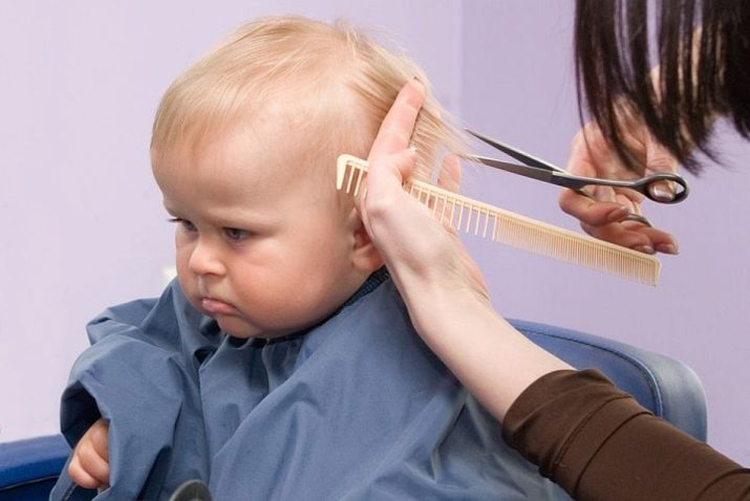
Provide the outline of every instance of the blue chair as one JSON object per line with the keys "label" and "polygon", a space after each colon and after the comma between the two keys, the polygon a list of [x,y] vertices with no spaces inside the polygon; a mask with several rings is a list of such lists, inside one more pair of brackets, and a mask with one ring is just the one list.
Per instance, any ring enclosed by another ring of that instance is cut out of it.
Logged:
{"label": "blue chair", "polygon": [[64,438],[60,435],[52,435],[5,443],[0,443],[0,501],[47,500],[51,490],[70,453],[70,448]]}
{"label": "blue chair", "polygon": [[[532,341],[578,368],[598,368],[624,390],[634,395],[643,406],[700,440],[706,441],[706,404],[702,385],[693,371],[679,361],[623,343],[581,332],[537,323],[516,320],[511,322]],[[46,500],[50,490],[67,459],[71,449],[60,435],[54,435],[0,444],[0,501]]]}
{"label": "blue chair", "polygon": [[526,321],[514,320],[513,325],[535,343],[579,369],[597,368],[610,378],[617,386],[634,396],[641,405],[697,439],[705,442],[707,438],[707,414],[705,396],[702,385],[696,374],[688,366],[672,358],[602,337],[578,331]]}

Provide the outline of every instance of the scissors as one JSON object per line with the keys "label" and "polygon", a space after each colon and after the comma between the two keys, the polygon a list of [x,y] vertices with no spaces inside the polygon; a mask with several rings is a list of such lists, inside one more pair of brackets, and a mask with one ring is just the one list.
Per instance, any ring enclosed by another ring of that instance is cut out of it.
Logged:
{"label": "scissors", "polygon": [[[582,189],[587,186],[605,186],[631,189],[642,194],[650,200],[661,203],[672,204],[683,201],[689,193],[689,188],[685,179],[676,173],[658,173],[637,179],[627,180],[620,180],[593,178],[574,175],[555,165],[523,152],[515,148],[484,135],[467,129],[468,133],[521,162],[526,165],[520,165],[507,162],[488,157],[475,155],[474,159],[485,165],[571,189],[593,199],[595,199]],[[664,190],[656,190],[657,186],[664,181],[670,182],[673,187],[673,196],[660,195]],[[644,217],[637,214],[631,214],[627,219],[640,221],[650,226],[650,224]]]}

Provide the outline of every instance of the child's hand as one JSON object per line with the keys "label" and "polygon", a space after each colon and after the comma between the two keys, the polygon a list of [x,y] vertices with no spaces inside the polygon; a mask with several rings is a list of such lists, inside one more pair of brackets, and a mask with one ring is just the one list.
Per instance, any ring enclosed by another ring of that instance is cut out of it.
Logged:
{"label": "child's hand", "polygon": [[76,446],[68,470],[72,480],[81,487],[88,489],[98,489],[107,487],[109,483],[108,440],[108,423],[102,419],[98,419],[86,432]]}

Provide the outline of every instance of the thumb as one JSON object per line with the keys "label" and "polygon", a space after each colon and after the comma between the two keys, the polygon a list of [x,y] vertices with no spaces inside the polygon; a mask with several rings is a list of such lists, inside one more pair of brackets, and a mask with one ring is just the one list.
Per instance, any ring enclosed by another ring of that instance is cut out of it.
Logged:
{"label": "thumb", "polygon": [[[678,170],[678,162],[666,148],[655,140],[649,133],[646,140],[646,173],[676,173]],[[658,200],[663,201],[669,201],[673,199],[676,193],[677,189],[673,182],[664,180],[649,186],[649,190],[652,196]]]}

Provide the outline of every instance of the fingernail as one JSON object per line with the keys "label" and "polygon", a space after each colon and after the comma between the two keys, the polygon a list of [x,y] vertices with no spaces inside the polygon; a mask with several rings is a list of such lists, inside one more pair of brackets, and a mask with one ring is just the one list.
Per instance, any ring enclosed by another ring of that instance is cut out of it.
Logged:
{"label": "fingernail", "polygon": [[680,253],[676,244],[660,244],[658,245],[657,246],[657,250],[662,253],[676,255]]}
{"label": "fingernail", "polygon": [[655,254],[655,251],[653,247],[649,245],[642,245],[644,246],[639,246],[635,247],[635,250],[642,252],[646,254]]}
{"label": "fingernail", "polygon": [[654,185],[649,188],[649,191],[654,198],[660,201],[668,202],[674,199],[674,192],[660,185]]}
{"label": "fingernail", "polygon": [[630,213],[628,208],[624,206],[620,206],[610,212],[607,218],[608,222],[618,222],[624,219]]}

